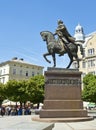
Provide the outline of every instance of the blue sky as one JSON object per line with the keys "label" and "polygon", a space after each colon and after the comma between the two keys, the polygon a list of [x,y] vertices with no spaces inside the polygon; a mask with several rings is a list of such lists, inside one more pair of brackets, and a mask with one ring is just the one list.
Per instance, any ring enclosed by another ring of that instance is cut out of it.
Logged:
{"label": "blue sky", "polygon": [[[54,33],[56,28],[57,28],[57,21],[58,19],[62,19],[65,24],[71,35],[74,35],[75,28],[79,22],[83,27],[85,35],[95,31],[96,31],[96,14],[95,16],[96,8],[96,0],[0,0],[0,62],[4,62],[4,61],[12,59],[13,57],[24,58],[24,60],[33,64],[44,66],[45,68],[53,66],[53,63],[50,64],[46,62],[44,58],[43,59],[43,54],[47,52],[46,44],[42,39],[40,35],[40,32],[46,30],[50,31]],[[57,63],[57,67],[66,67],[67,64],[68,66],[69,59],[66,54],[62,57],[58,57],[56,54]],[[51,59],[51,57],[48,58]]]}

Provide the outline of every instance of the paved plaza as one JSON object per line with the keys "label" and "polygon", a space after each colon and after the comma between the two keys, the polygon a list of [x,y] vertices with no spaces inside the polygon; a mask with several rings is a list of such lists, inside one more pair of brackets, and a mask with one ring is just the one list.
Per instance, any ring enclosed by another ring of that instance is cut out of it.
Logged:
{"label": "paved plaza", "polygon": [[46,123],[40,122],[32,121],[32,115],[23,115],[21,116],[5,116],[1,117],[0,115],[0,130],[50,130],[48,129],[52,130],[52,129],[54,125],[53,123]]}
{"label": "paved plaza", "polygon": [[[25,115],[23,116],[7,116],[1,117],[0,115],[0,130],[36,130],[40,130],[40,126],[45,126],[47,124],[53,124],[51,123],[40,122],[32,121],[32,117],[35,115]],[[61,123],[57,122],[59,123],[54,123],[54,128],[51,130],[96,130],[96,118],[93,119],[95,120],[80,122],[71,122],[67,123],[69,122],[63,123]],[[34,129],[33,128],[35,124],[36,128]],[[39,125],[39,129],[38,128]]]}

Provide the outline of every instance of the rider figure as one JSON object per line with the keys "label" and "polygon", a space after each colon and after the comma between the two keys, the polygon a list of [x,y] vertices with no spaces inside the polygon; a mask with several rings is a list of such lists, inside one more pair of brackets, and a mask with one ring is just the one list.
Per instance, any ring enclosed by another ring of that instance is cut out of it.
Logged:
{"label": "rider figure", "polygon": [[[58,35],[59,37],[63,42],[66,49],[68,50],[67,44],[72,43],[73,43],[75,42],[75,38],[70,35],[65,25],[64,25],[62,20],[58,20],[58,26],[54,35]],[[60,54],[60,56],[61,56],[61,55]]]}
{"label": "rider figure", "polygon": [[71,43],[69,42],[74,43],[75,42],[75,38],[70,35],[65,25],[64,25],[62,20],[58,20],[58,26],[54,35],[56,35],[56,34],[63,40],[64,40],[65,43]]}

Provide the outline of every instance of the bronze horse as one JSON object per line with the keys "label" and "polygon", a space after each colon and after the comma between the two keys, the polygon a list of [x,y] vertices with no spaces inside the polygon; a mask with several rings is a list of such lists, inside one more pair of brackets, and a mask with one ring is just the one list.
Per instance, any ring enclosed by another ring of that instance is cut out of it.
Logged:
{"label": "bronze horse", "polygon": [[43,31],[41,32],[40,33],[40,34],[43,40],[46,41],[47,47],[48,52],[44,54],[43,55],[46,61],[50,63],[52,62],[48,60],[47,57],[47,56],[51,55],[53,59],[54,65],[53,67],[56,67],[56,61],[55,54],[59,54],[60,56],[65,54],[66,53],[67,53],[70,59],[70,62],[68,66],[66,67],[68,68],[70,67],[73,61],[73,59],[74,57],[77,62],[77,68],[79,68],[79,61],[77,53],[78,51],[78,46],[80,46],[81,53],[82,55],[83,51],[82,45],[73,43],[70,43],[66,45],[67,44],[63,42],[65,41],[62,42],[58,37],[58,41],[53,34],[54,33],[52,33],[49,31]]}

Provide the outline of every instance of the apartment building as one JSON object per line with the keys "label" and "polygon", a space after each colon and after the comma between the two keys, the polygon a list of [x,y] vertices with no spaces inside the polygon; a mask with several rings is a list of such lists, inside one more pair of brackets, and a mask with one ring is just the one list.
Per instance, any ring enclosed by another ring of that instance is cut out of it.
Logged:
{"label": "apartment building", "polygon": [[[96,76],[96,32],[93,32],[87,35],[84,34],[83,28],[80,24],[78,25],[77,25],[75,29],[75,33],[74,37],[75,37],[77,43],[82,44],[84,50],[84,54],[83,57],[81,56],[80,51],[79,49],[78,53],[80,62],[80,66],[79,71],[83,72],[82,73],[82,77],[89,73],[95,74]],[[75,69],[76,67],[76,61],[74,61],[73,66]]]}
{"label": "apartment building", "polygon": [[43,68],[45,67],[41,66],[35,65],[25,62],[23,58],[17,59],[19,58],[16,57],[12,58],[12,60],[7,61],[0,63],[0,82],[5,84],[7,82],[10,80],[14,80],[12,79],[19,80],[28,79],[33,76],[41,74],[40,75],[44,74],[43,73]]}

